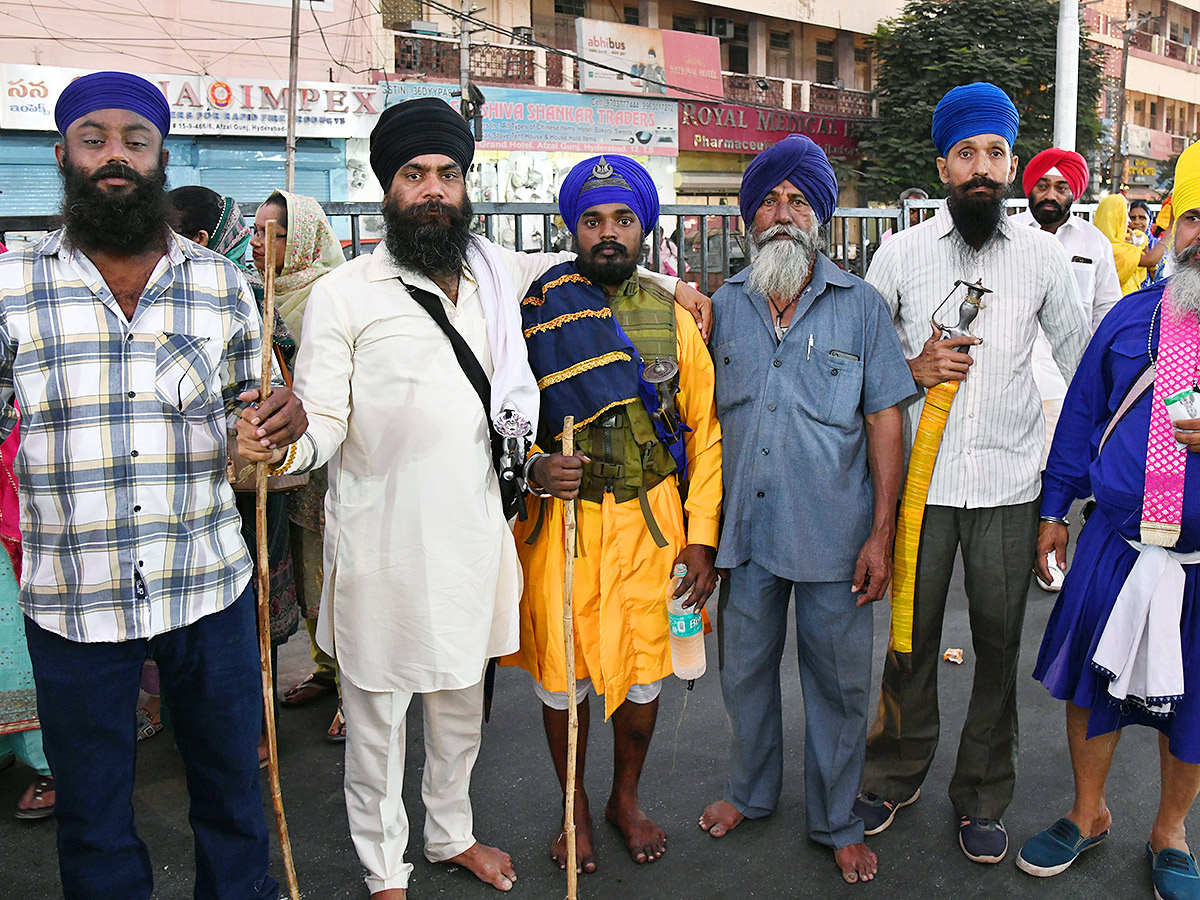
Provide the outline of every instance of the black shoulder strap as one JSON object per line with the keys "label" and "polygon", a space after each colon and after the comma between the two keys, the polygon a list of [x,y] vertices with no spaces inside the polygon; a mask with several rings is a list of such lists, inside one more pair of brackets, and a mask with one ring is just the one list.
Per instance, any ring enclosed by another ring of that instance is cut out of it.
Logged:
{"label": "black shoulder strap", "polygon": [[[490,435],[493,469],[500,475],[503,442],[491,419],[490,404],[490,381],[474,353],[461,335],[450,322],[439,298],[432,293],[404,282],[405,287],[413,298],[430,316],[448,338],[460,367],[479,397],[482,404]],[[514,481],[498,478],[506,518],[510,518],[518,512],[520,497],[519,489]]]}

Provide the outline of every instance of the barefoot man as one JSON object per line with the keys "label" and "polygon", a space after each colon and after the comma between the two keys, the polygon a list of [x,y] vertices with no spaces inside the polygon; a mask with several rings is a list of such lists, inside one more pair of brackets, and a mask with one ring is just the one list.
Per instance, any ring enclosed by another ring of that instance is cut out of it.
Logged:
{"label": "barefoot man", "polygon": [[[622,832],[634,862],[652,862],[666,851],[666,835],[639,807],[638,785],[657,715],[661,679],[671,673],[666,592],[674,564],[686,564],[688,574],[676,593],[693,589],[688,605],[700,610],[715,585],[714,559],[721,499],[720,431],[714,410],[712,361],[693,320],[634,268],[645,236],[653,232],[660,204],[649,172],[632,160],[608,154],[579,163],[564,180],[559,196],[560,213],[574,234],[578,261],[553,268],[529,290],[522,307],[530,364],[542,390],[539,447],[552,453],[531,456],[527,471],[530,487],[578,504],[578,552],[573,573],[580,728],[576,812],[578,864],[585,873],[595,871],[591,817],[582,785],[589,716],[589,685],[601,696],[614,728],[613,785],[604,816]],[[516,529],[526,580],[521,610],[521,651],[506,662],[520,665],[534,676],[553,762],[565,791],[568,703],[562,629],[564,553],[561,503],[531,499],[529,520]],[[577,456],[566,458],[560,453],[563,416],[575,415]],[[565,840],[561,835],[551,847],[554,860],[566,867]],[[678,483],[687,476],[688,502],[681,503]]]}
{"label": "barefoot man", "polygon": [[831,848],[847,883],[874,878],[877,857],[864,843],[864,825],[852,810],[863,766],[870,686],[873,620],[870,604],[882,598],[890,578],[896,507],[903,464],[900,403],[916,391],[883,298],[861,279],[842,271],[818,250],[818,228],[832,217],[838,194],[836,177],[823,151],[807,137],[792,135],[756,157],[743,176],[740,199],[755,251],[753,265],[729,279],[713,298],[717,406],[724,434],[724,520],[718,560],[723,575],[718,617],[721,686],[732,729],[731,767],[724,798],[705,808],[699,826],[719,839],[747,818],[765,817],[776,808],[782,787],[783,746],[780,675],[790,597],[794,594],[798,651],[806,720],[806,813],[810,838]]}

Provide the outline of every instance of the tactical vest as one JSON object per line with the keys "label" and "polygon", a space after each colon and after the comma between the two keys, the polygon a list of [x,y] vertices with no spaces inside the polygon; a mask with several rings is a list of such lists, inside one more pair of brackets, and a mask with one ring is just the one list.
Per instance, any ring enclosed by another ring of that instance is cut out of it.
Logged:
{"label": "tactical vest", "polygon": [[[658,440],[650,414],[639,400],[610,409],[576,432],[576,447],[593,461],[585,466],[579,497],[585,500],[601,503],[604,493],[612,493],[616,502],[623,503],[641,495],[675,472],[676,465],[665,445]],[[627,283],[610,303],[615,318],[631,340],[645,363],[659,358],[677,361],[674,299],[650,286],[632,281]]]}

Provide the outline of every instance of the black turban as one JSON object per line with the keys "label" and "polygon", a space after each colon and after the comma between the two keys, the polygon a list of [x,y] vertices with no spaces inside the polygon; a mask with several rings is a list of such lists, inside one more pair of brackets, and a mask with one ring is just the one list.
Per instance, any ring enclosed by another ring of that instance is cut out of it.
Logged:
{"label": "black turban", "polygon": [[372,169],[386,194],[396,172],[413,158],[427,154],[441,154],[449,157],[465,172],[469,169],[474,155],[474,138],[468,123],[443,100],[436,98],[421,98],[408,100],[385,109],[372,131],[370,138],[370,158]]}

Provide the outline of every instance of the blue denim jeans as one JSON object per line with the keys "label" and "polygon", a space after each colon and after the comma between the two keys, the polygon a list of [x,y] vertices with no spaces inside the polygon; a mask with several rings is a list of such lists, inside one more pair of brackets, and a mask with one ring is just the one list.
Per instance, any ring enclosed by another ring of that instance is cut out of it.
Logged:
{"label": "blue denim jeans", "polygon": [[190,798],[189,819],[194,833],[196,865],[195,900],[277,900],[279,885],[268,873],[269,843],[257,757],[263,712],[253,590],[249,586],[232,605],[193,624],[147,639],[108,643],[74,643],[26,621],[27,642],[32,660],[46,755],[55,778],[60,871],[65,900],[150,900],[153,875],[147,848],[135,831],[132,803],[136,745],[136,705],[143,661],[152,656],[160,666],[163,699],[175,710],[175,738],[184,763]]}

